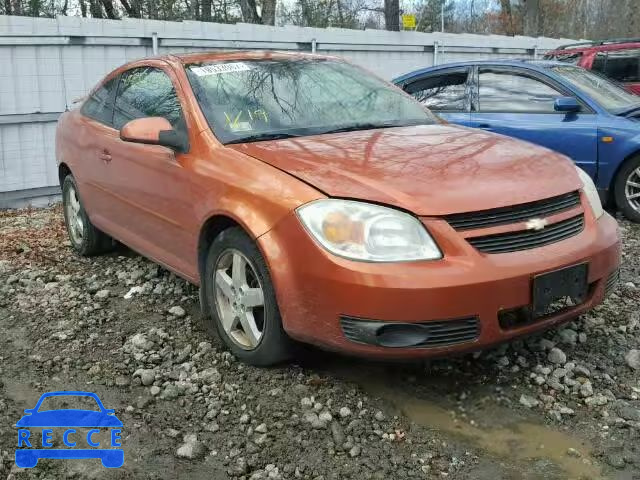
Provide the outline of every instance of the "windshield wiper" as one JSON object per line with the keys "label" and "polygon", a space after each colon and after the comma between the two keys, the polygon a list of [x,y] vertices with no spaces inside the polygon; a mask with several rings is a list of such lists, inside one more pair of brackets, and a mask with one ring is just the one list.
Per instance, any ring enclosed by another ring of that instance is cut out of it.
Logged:
{"label": "windshield wiper", "polygon": [[241,137],[225,142],[225,144],[233,144],[274,140],[313,135],[319,135],[344,132],[363,130],[380,129],[398,127],[412,126],[426,124],[424,120],[418,121],[396,122],[387,122],[375,123],[371,122],[361,123],[326,129],[315,128],[307,127],[294,129],[289,131],[275,132],[270,132],[258,133]]}
{"label": "windshield wiper", "polygon": [[315,134],[326,134],[346,132],[362,130],[379,129],[397,127],[408,126],[413,124],[394,123],[388,122],[390,123],[360,123],[346,126],[338,127],[318,132]]}
{"label": "windshield wiper", "polygon": [[420,125],[425,125],[430,123],[424,120],[418,120],[418,121],[390,122],[372,123],[374,122],[360,123],[339,127],[321,131],[314,134],[326,134],[364,130],[379,129],[399,127],[406,127]]}
{"label": "windshield wiper", "polygon": [[250,135],[231,140],[224,144],[233,144],[263,141],[283,139],[295,137],[300,137],[300,134],[283,132],[265,132],[267,133],[262,133]]}

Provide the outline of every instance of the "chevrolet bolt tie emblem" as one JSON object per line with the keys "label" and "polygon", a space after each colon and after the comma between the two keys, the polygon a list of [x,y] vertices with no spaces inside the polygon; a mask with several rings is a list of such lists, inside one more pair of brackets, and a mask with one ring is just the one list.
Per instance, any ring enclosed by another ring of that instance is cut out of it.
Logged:
{"label": "chevrolet bolt tie emblem", "polygon": [[535,218],[528,220],[526,223],[526,227],[528,230],[532,230],[537,231],[544,229],[547,224],[548,224],[548,220],[540,218]]}

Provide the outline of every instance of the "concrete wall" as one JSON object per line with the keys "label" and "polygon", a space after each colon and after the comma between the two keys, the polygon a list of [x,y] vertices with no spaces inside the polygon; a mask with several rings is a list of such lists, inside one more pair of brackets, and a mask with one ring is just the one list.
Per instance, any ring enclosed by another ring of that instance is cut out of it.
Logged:
{"label": "concrete wall", "polygon": [[265,49],[311,51],[314,43],[318,52],[343,56],[389,79],[414,69],[432,65],[437,49],[437,63],[484,58],[529,57],[572,40],[563,39],[407,32],[391,32],[372,30],[321,29],[293,27],[271,27],[247,24],[218,24],[187,21],[171,22],[144,20],[102,20],[73,17],[59,17],[55,19],[37,19],[26,17],[0,16],[0,208],[46,200],[57,193],[57,175],[54,154],[54,137],[57,118],[73,100],[84,95],[102,76],[122,63],[153,54],[153,37],[157,35],[159,53],[210,50]]}

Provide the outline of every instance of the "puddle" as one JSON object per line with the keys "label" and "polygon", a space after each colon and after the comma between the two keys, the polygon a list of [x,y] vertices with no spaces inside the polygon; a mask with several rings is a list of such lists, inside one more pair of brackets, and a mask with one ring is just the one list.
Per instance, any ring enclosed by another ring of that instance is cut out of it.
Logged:
{"label": "puddle", "polygon": [[[360,385],[364,390],[383,399],[417,425],[449,435],[488,455],[518,469],[521,473],[519,478],[595,479],[605,478],[592,455],[592,448],[589,442],[548,426],[523,419],[516,413],[495,402],[481,400],[463,413],[458,410],[458,403],[447,399],[447,394],[440,391],[444,380],[448,385],[445,389],[460,392],[466,389],[450,379],[425,377],[419,384],[410,384],[403,380],[402,368],[393,367],[387,368],[370,365],[366,366],[344,362],[337,365],[332,363],[321,369],[329,369],[331,374]],[[570,448],[577,450],[581,456],[575,457],[566,454]],[[474,397],[486,397],[477,392],[469,396],[469,402]],[[426,396],[420,393],[420,389],[427,391]]]}
{"label": "puddle", "polygon": [[[591,447],[584,441],[543,425],[526,422],[517,422],[506,427],[484,428],[470,424],[468,420],[456,418],[450,411],[429,401],[397,394],[393,392],[381,392],[376,393],[393,404],[413,422],[419,425],[461,437],[487,453],[519,463],[529,463],[535,459],[549,459],[565,473],[567,478],[578,479],[584,478],[593,479],[602,477],[601,471],[590,461]],[[566,455],[570,447],[576,450],[582,455],[581,459]]]}

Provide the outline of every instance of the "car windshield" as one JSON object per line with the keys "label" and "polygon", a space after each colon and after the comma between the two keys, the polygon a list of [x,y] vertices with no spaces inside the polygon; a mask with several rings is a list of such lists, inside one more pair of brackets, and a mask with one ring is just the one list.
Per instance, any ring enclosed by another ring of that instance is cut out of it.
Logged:
{"label": "car windshield", "polygon": [[436,119],[431,113],[407,95],[358,67],[340,61],[314,58],[285,60],[249,60],[193,64],[186,65],[187,75],[202,110],[216,136],[224,143],[237,143],[344,131],[435,123]]}
{"label": "car windshield", "polygon": [[551,69],[559,75],[592,98],[604,108],[615,113],[633,108],[635,106],[640,106],[640,97],[629,93],[621,87],[604,77],[579,67],[567,66],[555,66]]}

